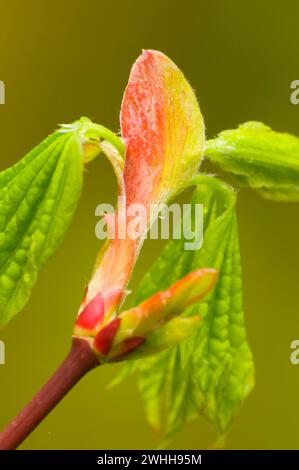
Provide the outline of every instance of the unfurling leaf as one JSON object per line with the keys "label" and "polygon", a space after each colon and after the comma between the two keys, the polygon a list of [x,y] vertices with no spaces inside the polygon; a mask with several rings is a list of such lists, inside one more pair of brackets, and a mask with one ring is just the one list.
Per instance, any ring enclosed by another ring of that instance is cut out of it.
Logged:
{"label": "unfurling leaf", "polygon": [[123,100],[121,111],[121,127],[127,150],[126,155],[126,162],[124,174],[128,204],[136,202],[144,205],[165,202],[178,193],[197,172],[203,152],[205,140],[203,120],[195,94],[181,71],[167,56],[157,51],[145,50],[137,60],[133,66]]}
{"label": "unfurling leaf", "polygon": [[236,129],[223,131],[214,139],[208,141],[204,156],[217,163],[223,170],[232,173],[240,185],[250,186],[266,198],[275,200],[290,201],[299,201],[299,138],[291,134],[275,132],[270,127],[258,122],[249,122],[241,125]]}
{"label": "unfurling leaf", "polygon": [[134,308],[130,309],[111,319],[106,313],[107,303],[99,294],[87,304],[78,317],[75,328],[74,336],[88,336],[89,344],[97,356],[100,363],[111,362],[129,358],[133,358],[151,355],[181,341],[191,334],[193,325],[198,321],[200,317],[184,318],[177,317],[190,305],[202,299],[213,287],[218,276],[214,269],[202,269],[194,271],[170,286],[167,290],[157,293]]}
{"label": "unfurling leaf", "polygon": [[136,299],[137,303],[185,275],[191,271],[208,266],[214,267],[218,272],[218,281],[213,291],[205,300],[188,308],[180,319],[200,316],[202,321],[194,323],[194,334],[181,344],[146,359],[138,360],[134,369],[139,371],[139,385],[145,406],[147,418],[154,428],[160,430],[165,436],[170,437],[188,421],[199,413],[209,418],[222,432],[226,429],[243,401],[253,387],[253,377],[254,371],[251,351],[247,344],[242,301],[242,289],[240,259],[235,208],[235,192],[224,184],[213,178],[201,176],[197,178],[198,185],[191,202],[204,204],[204,239],[202,247],[197,251],[184,251],[184,240],[174,240],[168,243],[161,255],[141,282]]}
{"label": "unfurling leaf", "polygon": [[130,356],[130,358],[151,355],[172,345],[178,343],[190,335],[192,331],[192,327],[200,320],[200,317],[186,318],[177,317],[189,306],[205,297],[211,290],[214,286],[217,278],[217,272],[213,269],[201,269],[192,272],[172,285],[165,291],[157,293],[132,309],[123,312],[117,317],[121,322],[114,341],[115,349],[125,341],[134,338],[145,338],[144,344]]}
{"label": "unfurling leaf", "polygon": [[51,135],[16,164],[0,173],[0,327],[6,324],[27,302],[39,271],[53,253],[63,238],[71,220],[81,192],[83,172],[83,162],[92,145],[95,152],[100,153],[101,138],[109,140],[121,150],[121,143],[117,144],[119,139],[106,129],[92,123],[88,118],[83,118],[69,125],[64,125],[57,131]]}
{"label": "unfurling leaf", "polygon": [[201,320],[200,316],[195,316],[187,318],[182,316],[179,316],[172,319],[149,334],[145,343],[129,356],[128,359],[132,360],[133,359],[149,356],[162,351],[182,342],[184,340],[192,336],[198,325]]}
{"label": "unfurling leaf", "polygon": [[[123,98],[120,117],[122,138],[125,144],[125,160],[121,193],[127,198],[124,209],[125,215],[135,202],[145,209],[146,216],[142,222],[142,229],[139,237],[133,240],[127,232],[130,216],[118,228],[125,234],[124,238],[118,237],[109,240],[99,254],[88,289],[86,298],[80,308],[79,315],[87,303],[100,293],[104,298],[115,290],[122,291],[123,294],[114,305],[116,311],[120,302],[124,299],[127,285],[142,245],[144,233],[149,229],[149,217],[155,218],[157,209],[152,207],[166,202],[183,189],[196,174],[203,152],[205,140],[203,119],[194,93],[181,71],[168,57],[157,51],[147,50],[142,53],[133,66]],[[110,156],[109,149],[101,147]],[[119,207],[117,216],[123,211]]]}

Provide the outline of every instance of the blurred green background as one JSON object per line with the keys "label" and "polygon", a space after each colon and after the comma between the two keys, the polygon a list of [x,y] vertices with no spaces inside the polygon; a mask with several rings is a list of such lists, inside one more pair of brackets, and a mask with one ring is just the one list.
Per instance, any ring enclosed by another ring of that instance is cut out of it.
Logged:
{"label": "blurred green background", "polygon": [[[208,137],[250,119],[261,120],[278,130],[299,133],[299,107],[290,103],[290,81],[298,79],[299,1],[214,1],[132,0],[108,2],[91,0],[6,1],[0,0],[0,79],[6,84],[6,104],[0,107],[0,164],[2,169],[14,163],[62,122],[70,122],[83,115],[118,131],[118,112],[131,65],[142,48],[159,49],[171,57],[182,69],[196,91],[205,117]],[[267,202],[248,190],[240,194],[238,208],[244,280],[245,307],[249,338],[256,362],[256,387],[244,404],[229,433],[226,447],[236,449],[299,448],[299,368],[290,364],[290,341],[299,338],[298,268],[299,264],[299,205]],[[64,243],[43,271],[28,306],[0,334],[6,345],[6,366],[0,366],[0,426],[3,427],[45,381],[67,351],[74,318],[99,245],[94,234],[96,204],[114,200],[115,184],[112,170],[104,159],[97,159],[87,168],[83,194],[75,219]],[[116,365],[94,371],[60,404],[23,445],[22,449],[72,449],[155,448],[159,440],[146,424],[134,377],[110,392],[104,388],[117,371]],[[207,448],[217,437],[210,424],[201,418],[183,429],[170,446],[174,448]],[[135,281],[148,266],[159,246],[147,244],[138,263]]]}

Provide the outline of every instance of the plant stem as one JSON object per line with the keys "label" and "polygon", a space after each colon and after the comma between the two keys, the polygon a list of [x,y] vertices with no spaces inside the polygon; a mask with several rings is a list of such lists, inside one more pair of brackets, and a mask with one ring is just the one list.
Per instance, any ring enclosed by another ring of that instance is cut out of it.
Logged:
{"label": "plant stem", "polygon": [[90,370],[100,364],[99,363],[88,343],[84,340],[74,338],[70,352],[51,378],[7,427],[0,435],[0,450],[12,450],[17,448],[20,444],[38,425],[61,400],[74,385]]}

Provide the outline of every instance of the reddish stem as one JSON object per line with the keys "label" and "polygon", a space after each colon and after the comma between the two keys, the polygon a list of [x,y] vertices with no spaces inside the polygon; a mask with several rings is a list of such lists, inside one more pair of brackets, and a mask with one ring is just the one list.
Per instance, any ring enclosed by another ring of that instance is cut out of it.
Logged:
{"label": "reddish stem", "polygon": [[88,343],[84,340],[74,338],[69,354],[50,379],[7,427],[0,435],[0,450],[12,450],[17,448],[20,444],[37,426],[60,401],[75,384],[90,370],[100,364],[99,363]]}

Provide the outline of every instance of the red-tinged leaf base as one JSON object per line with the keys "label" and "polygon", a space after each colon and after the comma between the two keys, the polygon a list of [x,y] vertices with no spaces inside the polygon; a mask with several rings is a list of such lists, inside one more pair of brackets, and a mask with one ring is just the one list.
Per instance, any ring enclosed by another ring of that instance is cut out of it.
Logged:
{"label": "red-tinged leaf base", "polygon": [[104,317],[104,300],[101,294],[99,292],[83,309],[79,315],[76,322],[76,327],[82,329],[86,330],[91,331],[99,324],[103,321]]}
{"label": "red-tinged leaf base", "polygon": [[97,353],[102,356],[106,356],[109,352],[112,346],[113,341],[116,334],[119,328],[121,321],[118,317],[108,324],[101,330],[99,332],[96,336],[94,342],[94,346],[96,350]]}

